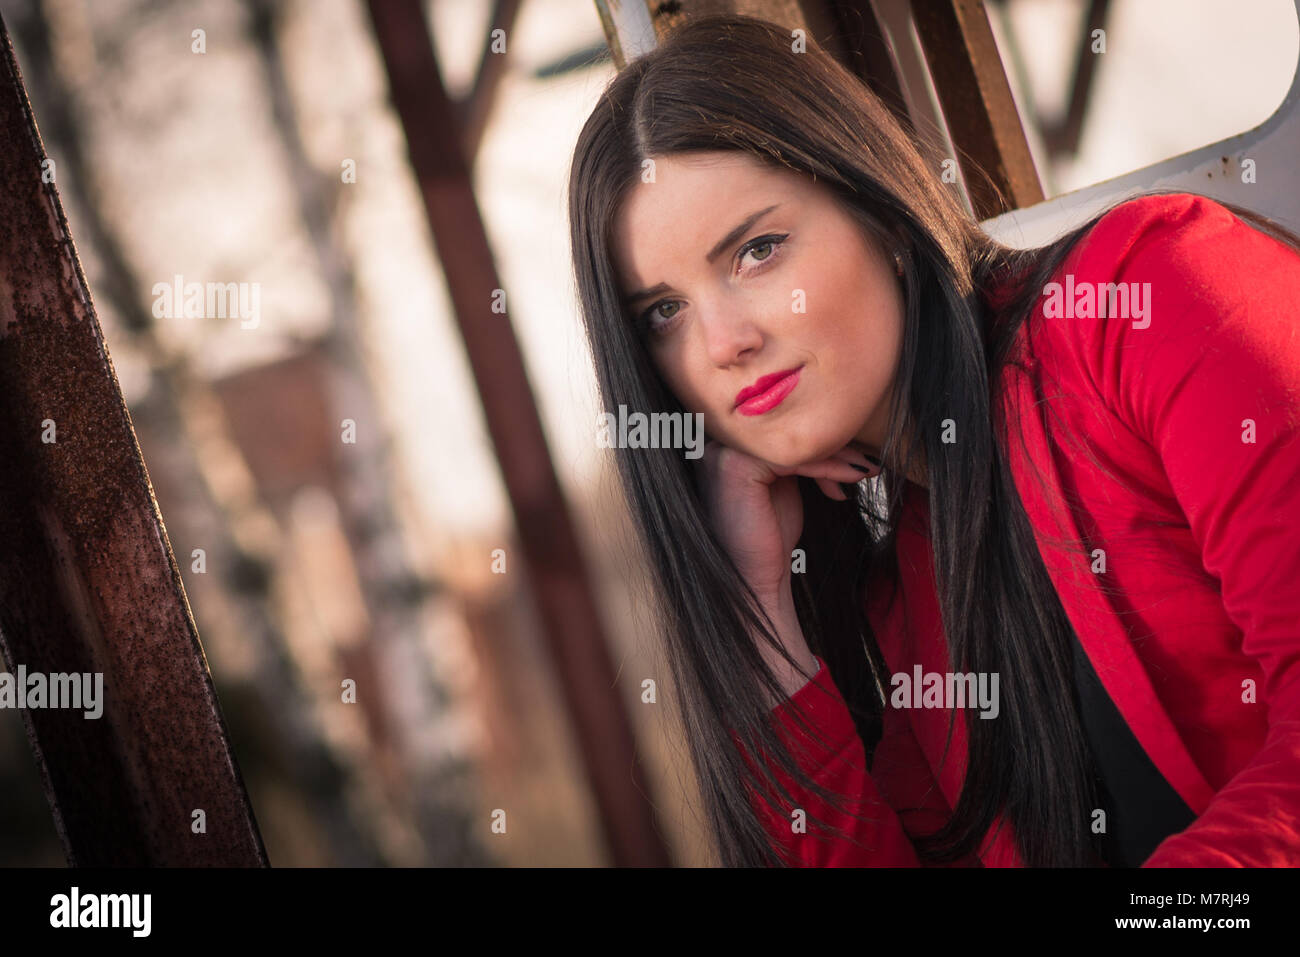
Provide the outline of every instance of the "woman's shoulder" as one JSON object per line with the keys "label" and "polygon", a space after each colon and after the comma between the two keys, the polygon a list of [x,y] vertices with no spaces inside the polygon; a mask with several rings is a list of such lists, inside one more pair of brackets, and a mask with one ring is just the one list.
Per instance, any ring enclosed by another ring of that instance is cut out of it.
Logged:
{"label": "woman's shoulder", "polygon": [[1078,265],[1104,265],[1108,262],[1116,262],[1152,246],[1177,246],[1186,248],[1202,242],[1219,242],[1241,229],[1250,229],[1227,207],[1214,199],[1194,193],[1171,192],[1147,194],[1118,202],[1102,215],[1076,246],[1073,257]]}
{"label": "woman's shoulder", "polygon": [[1079,345],[1131,346],[1136,333],[1153,342],[1168,336],[1212,332],[1235,314],[1258,313],[1280,298],[1289,302],[1300,289],[1300,252],[1241,219],[1228,207],[1210,198],[1192,193],[1157,193],[1126,200],[1109,209],[1075,245],[1042,291],[1039,309],[1045,324]]}
{"label": "woman's shoulder", "polygon": [[1099,229],[1118,233],[1155,226],[1185,227],[1198,220],[1218,218],[1225,220],[1232,218],[1233,214],[1226,206],[1210,197],[1190,192],[1152,192],[1116,201],[1094,226],[1094,233]]}
{"label": "woman's shoulder", "polygon": [[[1200,241],[1222,239],[1224,231],[1244,227],[1227,207],[1207,197],[1185,193],[1151,193],[1116,202],[1095,220],[1062,257],[1050,281],[1063,281],[1067,275],[1086,272],[1095,280],[1120,271],[1138,255],[1169,255],[1174,244],[1186,245]],[[1021,291],[1017,281],[1003,270],[998,272],[984,292],[995,305]]]}
{"label": "woman's shoulder", "polygon": [[1291,283],[1294,270],[1300,263],[1300,251],[1247,218],[1253,214],[1241,213],[1212,198],[1189,192],[1150,193],[1119,202],[1106,211],[1077,243],[1062,264],[1060,272],[1109,274],[1128,273],[1131,281],[1145,278],[1138,273],[1150,274],[1148,281],[1161,280],[1168,286],[1171,297],[1190,287],[1195,292],[1216,284],[1234,288],[1260,280],[1259,271],[1280,264],[1289,274],[1281,279]]}
{"label": "woman's shoulder", "polygon": [[1150,431],[1157,427],[1162,394],[1176,391],[1195,370],[1214,378],[1264,376],[1271,356],[1291,355],[1298,323],[1296,302],[1300,299],[1300,251],[1266,233],[1215,200],[1189,192],[1144,195],[1114,206],[1080,239],[1044,287],[1031,324],[1034,360],[1069,392],[1093,390],[1134,429]]}

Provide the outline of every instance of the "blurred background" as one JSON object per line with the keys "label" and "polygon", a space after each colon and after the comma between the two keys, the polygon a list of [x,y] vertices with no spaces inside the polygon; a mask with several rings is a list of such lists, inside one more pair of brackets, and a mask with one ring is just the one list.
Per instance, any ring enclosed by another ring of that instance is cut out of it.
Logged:
{"label": "blurred background", "polygon": [[[352,0],[0,0],[100,322],[132,418],[267,852],[273,866],[601,866],[612,861],[522,559],[508,497],[397,115],[366,3]],[[554,468],[573,518],[623,705],[633,728],[644,790],[674,864],[710,862],[641,570],[608,451],[595,447],[598,398],[574,300],[564,207],[568,166],[576,134],[615,70],[593,0],[523,0],[508,31],[496,89],[469,146],[473,187],[502,287],[519,344]],[[1006,0],[987,7],[1045,192],[1053,197],[1244,131],[1272,115],[1290,85],[1300,42],[1292,0],[1113,0],[1083,122],[1062,138],[1076,47],[1090,6],[1083,0]],[[18,711],[0,709],[0,865],[64,865],[64,856]],[[444,83],[453,101],[469,103],[495,15],[492,0],[431,0],[424,5]],[[157,316],[154,286],[189,281],[258,284],[259,320]],[[338,455],[341,421],[355,422],[355,452]],[[368,692],[342,702],[339,682],[351,676]],[[505,809],[509,829],[493,831],[493,812]],[[658,701],[644,701],[645,680],[658,682]]]}

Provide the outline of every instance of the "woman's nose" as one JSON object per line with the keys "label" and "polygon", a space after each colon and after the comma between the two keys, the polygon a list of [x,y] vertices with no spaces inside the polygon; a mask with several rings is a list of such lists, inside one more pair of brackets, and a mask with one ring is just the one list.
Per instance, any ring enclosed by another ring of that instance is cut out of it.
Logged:
{"label": "woman's nose", "polygon": [[763,333],[748,311],[733,304],[729,306],[718,306],[703,318],[703,331],[708,358],[715,365],[722,366],[734,364],[747,353],[760,347],[763,342]]}

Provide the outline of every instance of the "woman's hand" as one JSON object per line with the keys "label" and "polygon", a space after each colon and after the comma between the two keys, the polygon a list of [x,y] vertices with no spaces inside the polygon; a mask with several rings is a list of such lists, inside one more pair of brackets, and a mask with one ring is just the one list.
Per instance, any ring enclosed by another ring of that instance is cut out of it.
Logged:
{"label": "woman's hand", "polygon": [[710,439],[705,445],[700,465],[703,470],[702,490],[712,526],[745,580],[766,605],[775,606],[788,594],[791,569],[791,554],[802,532],[803,514],[796,476],[812,477],[827,496],[840,501],[848,499],[838,483],[854,483],[879,471],[861,451],[849,444],[825,460],[794,467],[776,466]]}
{"label": "woman's hand", "polygon": [[714,441],[708,441],[701,460],[705,505],[716,534],[775,626],[779,642],[798,667],[794,667],[765,641],[757,643],[761,656],[788,696],[794,694],[818,668],[806,641],[794,607],[791,588],[791,554],[802,532],[803,510],[796,475],[813,477],[825,495],[840,501],[848,499],[838,483],[853,483],[879,471],[858,449],[846,447],[827,459],[794,468],[775,466]]}

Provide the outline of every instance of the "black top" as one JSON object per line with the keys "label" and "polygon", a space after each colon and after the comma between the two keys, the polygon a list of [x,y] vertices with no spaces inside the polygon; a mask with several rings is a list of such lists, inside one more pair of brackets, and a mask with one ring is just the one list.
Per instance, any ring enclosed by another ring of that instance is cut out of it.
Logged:
{"label": "black top", "polygon": [[1098,836],[1101,856],[1111,867],[1136,867],[1142,864],[1165,838],[1186,829],[1195,819],[1195,815],[1155,766],[1135,737],[1102,684],[1076,636],[1073,640],[1075,683],[1081,708],[1082,725],[1089,742],[1098,776],[1100,799],[1106,812],[1107,834]]}
{"label": "black top", "polygon": [[[1079,704],[1081,724],[1091,752],[1099,799],[1106,814],[1106,834],[1097,836],[1097,850],[1106,864],[1113,867],[1139,867],[1165,838],[1186,829],[1196,820],[1193,812],[1155,766],[1130,729],[1098,677],[1085,651],[1071,628],[1074,663],[1074,683]],[[909,481],[905,485],[905,500],[916,503],[918,528],[928,536],[929,491]]]}

